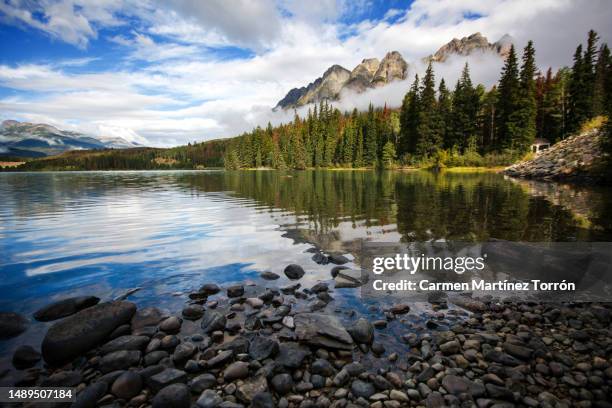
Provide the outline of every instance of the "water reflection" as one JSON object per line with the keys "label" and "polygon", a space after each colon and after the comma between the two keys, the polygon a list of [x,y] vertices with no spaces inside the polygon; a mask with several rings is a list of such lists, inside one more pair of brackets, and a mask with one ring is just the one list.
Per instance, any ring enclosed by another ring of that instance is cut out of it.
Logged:
{"label": "water reflection", "polygon": [[[560,194],[560,186],[546,183],[546,194],[537,193],[534,187],[508,180],[497,174],[461,174],[418,172],[325,171],[288,172],[133,172],[0,174],[0,309],[28,314],[55,298],[80,294],[95,294],[104,298],[112,298],[133,287],[143,287],[131,299],[142,305],[177,307],[185,301],[184,293],[210,280],[221,283],[257,279],[260,271],[269,270],[280,274],[288,263],[301,263],[308,271],[302,282],[305,286],[329,278],[331,266],[314,264],[308,251],[314,245],[328,251],[358,255],[362,239],[389,242],[442,239],[469,241],[496,239],[535,241],[610,240],[610,193],[604,190],[581,189],[582,200],[552,198]],[[336,294],[335,308],[347,301],[354,308],[363,308],[352,290]],[[284,276],[277,284],[285,284]]]}

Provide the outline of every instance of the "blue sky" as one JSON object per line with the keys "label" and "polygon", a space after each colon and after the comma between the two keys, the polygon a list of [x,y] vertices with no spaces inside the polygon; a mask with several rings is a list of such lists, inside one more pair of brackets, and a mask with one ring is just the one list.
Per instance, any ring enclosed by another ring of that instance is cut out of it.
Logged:
{"label": "blue sky", "polygon": [[[257,126],[289,120],[292,114],[274,113],[270,110],[291,88],[305,85],[319,76],[333,63],[351,69],[364,58],[382,58],[388,51],[399,50],[410,65],[411,75],[422,69],[422,59],[453,38],[481,32],[492,42],[508,32],[520,49],[529,38],[535,41],[539,66],[557,67],[571,63],[572,50],[585,36],[589,28],[596,28],[604,40],[608,40],[612,13],[606,1],[543,0],[536,2],[523,0],[455,1],[312,0],[307,2],[288,0],[212,0],[204,2],[191,0],[0,0],[0,118],[49,123],[65,129],[76,130],[96,136],[117,136],[148,145],[165,146],[234,135]],[[408,84],[400,83],[356,98],[357,108],[372,101],[397,106]],[[501,62],[497,58],[471,61],[475,80],[490,85],[496,81]],[[438,75],[453,82],[465,60],[456,60],[435,68]],[[352,108],[349,102],[342,102],[342,108]]]}

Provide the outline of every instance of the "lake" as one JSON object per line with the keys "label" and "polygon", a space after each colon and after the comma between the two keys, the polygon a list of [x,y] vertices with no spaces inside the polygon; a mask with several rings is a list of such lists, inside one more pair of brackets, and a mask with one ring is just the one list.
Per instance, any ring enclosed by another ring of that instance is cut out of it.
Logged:
{"label": "lake", "polygon": [[[271,271],[282,275],[274,284],[281,286],[288,282],[282,272],[287,264],[298,263],[308,272],[300,282],[305,286],[330,278],[331,265],[320,265],[311,260],[313,248],[348,256],[356,262],[362,240],[388,242],[450,239],[468,241],[495,239],[518,241],[611,241],[612,233],[610,222],[611,195],[610,190],[514,180],[495,173],[328,171],[281,172],[273,171],[226,172],[222,171],[1,173],[0,183],[0,310],[30,314],[53,300],[68,296],[91,294],[110,300],[133,288],[142,288],[128,298],[141,306],[153,305],[175,311],[184,306],[188,292],[209,281],[224,284],[250,280],[261,283],[260,272]],[[359,289],[337,290],[332,308],[347,307],[367,313],[368,304],[358,300]],[[37,347],[47,324],[34,323],[24,336]],[[24,341],[22,336],[0,345],[5,352]]]}

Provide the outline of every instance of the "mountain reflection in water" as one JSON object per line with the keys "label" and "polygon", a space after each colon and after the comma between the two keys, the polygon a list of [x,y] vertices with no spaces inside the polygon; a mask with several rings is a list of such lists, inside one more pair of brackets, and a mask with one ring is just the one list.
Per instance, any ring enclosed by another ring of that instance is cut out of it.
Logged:
{"label": "mountain reflection in water", "polygon": [[[258,279],[261,271],[269,270],[280,274],[279,287],[287,283],[282,270],[289,263],[299,263],[308,271],[301,282],[304,287],[330,278],[331,265],[319,265],[311,260],[313,245],[327,252],[358,255],[362,239],[381,242],[422,241],[444,239],[472,242],[493,239],[520,241],[609,241],[612,229],[610,225],[611,193],[606,189],[581,188],[580,212],[572,208],[575,199],[561,200],[558,195],[573,193],[571,188],[546,183],[546,194],[534,194],[533,188],[492,173],[455,174],[423,172],[323,171],[284,172],[268,171],[225,172],[221,171],[181,172],[0,173],[0,309],[29,314],[55,299],[83,294],[93,294],[105,299],[113,298],[134,287],[143,288],[129,298],[142,306],[179,307],[186,301],[186,293],[208,282],[224,283]],[[352,309],[368,307],[357,300],[358,290],[342,290],[335,293],[334,308],[349,303]]]}

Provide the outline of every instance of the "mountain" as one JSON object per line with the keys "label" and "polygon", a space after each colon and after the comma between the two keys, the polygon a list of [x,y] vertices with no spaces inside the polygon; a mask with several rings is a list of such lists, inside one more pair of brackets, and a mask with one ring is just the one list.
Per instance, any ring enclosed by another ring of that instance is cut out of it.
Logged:
{"label": "mountain", "polygon": [[106,137],[96,138],[76,132],[62,130],[47,124],[37,124],[7,120],[0,123],[0,154],[21,157],[41,157],[59,154],[69,150],[88,150],[114,148],[127,148],[138,147],[139,145],[121,138],[113,137]]}
{"label": "mountain", "polygon": [[392,81],[406,79],[408,65],[399,52],[394,51],[389,53],[379,62],[377,58],[365,59],[351,71],[339,65],[334,65],[325,71],[323,75],[304,87],[291,89],[283,99],[279,101],[275,109],[281,108],[283,109],[299,107],[311,103],[317,103],[324,100],[333,101],[339,99],[341,92],[346,89],[361,92],[367,89],[386,85]]}
{"label": "mountain", "polygon": [[[323,75],[304,87],[291,89],[277,104],[273,110],[294,108],[324,100],[334,101],[339,99],[342,90],[350,90],[361,94],[368,89],[384,86],[396,80],[406,79],[408,64],[398,51],[391,51],[380,61],[375,58],[366,58],[350,72],[346,69],[339,65],[333,65]],[[443,63],[452,55],[466,56],[478,52],[492,52],[506,59],[513,40],[509,35],[505,35],[495,43],[490,43],[481,33],[477,32],[467,37],[452,40],[443,46],[434,54],[423,59],[426,63],[430,61]]]}
{"label": "mountain", "polygon": [[501,39],[494,43],[489,43],[488,39],[479,32],[460,39],[455,38],[441,47],[432,55],[426,58],[426,61],[440,62],[444,62],[452,55],[468,56],[476,52],[492,52],[500,56],[505,59],[509,52],[512,42],[512,38],[506,34]]}

